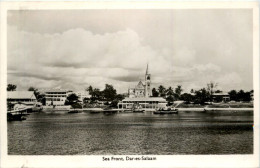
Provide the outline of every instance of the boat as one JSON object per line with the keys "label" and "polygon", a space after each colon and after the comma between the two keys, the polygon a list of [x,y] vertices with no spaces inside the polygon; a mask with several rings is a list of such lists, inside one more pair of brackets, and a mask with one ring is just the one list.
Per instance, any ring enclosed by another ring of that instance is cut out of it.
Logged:
{"label": "boat", "polygon": [[131,109],[124,109],[123,112],[128,113],[132,113],[134,111]]}
{"label": "boat", "polygon": [[25,116],[29,115],[28,111],[32,109],[31,108],[27,108],[23,106],[19,105],[17,105],[13,110],[7,111],[7,120],[10,121],[19,121],[26,120],[26,117]]}
{"label": "boat", "polygon": [[178,109],[172,108],[165,109],[161,108],[153,112],[155,114],[163,114],[161,115],[166,114],[178,114]]}

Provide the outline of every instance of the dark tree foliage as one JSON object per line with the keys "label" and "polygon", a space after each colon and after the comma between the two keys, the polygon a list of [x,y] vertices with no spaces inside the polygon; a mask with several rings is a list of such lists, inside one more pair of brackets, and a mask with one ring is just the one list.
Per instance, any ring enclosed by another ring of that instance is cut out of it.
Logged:
{"label": "dark tree foliage", "polygon": [[175,99],[174,92],[172,88],[173,87],[169,87],[166,91],[166,99],[168,102],[169,103],[174,101]]}
{"label": "dark tree foliage", "polygon": [[92,97],[93,91],[93,87],[90,85],[86,90],[86,92],[87,90]]}
{"label": "dark tree foliage", "polygon": [[159,92],[154,88],[152,90],[152,96],[154,97],[158,97],[159,96]]}
{"label": "dark tree foliage", "polygon": [[105,100],[107,101],[111,101],[115,99],[117,94],[116,91],[112,85],[107,84],[106,83],[105,88],[103,91],[103,95]]}
{"label": "dark tree foliage", "polygon": [[175,100],[173,95],[168,96],[166,97],[166,101],[171,102],[173,102]]}
{"label": "dark tree foliage", "polygon": [[95,88],[94,88],[92,92],[91,100],[92,102],[95,101],[99,100],[103,100],[103,96],[101,91],[99,90],[101,89]]}
{"label": "dark tree foliage", "polygon": [[15,91],[17,87],[17,86],[12,84],[8,84],[7,89],[7,91]]}
{"label": "dark tree foliage", "polygon": [[228,93],[230,97],[230,100],[233,101],[238,101],[237,92],[236,90],[232,90],[229,92]]}
{"label": "dark tree foliage", "polygon": [[67,98],[65,102],[65,105],[72,105],[78,102],[78,98],[79,98],[75,93],[71,93],[73,94],[70,94]]}
{"label": "dark tree foliage", "polygon": [[188,93],[185,93],[181,95],[180,99],[184,101],[189,104],[191,102],[194,100],[194,96]]}
{"label": "dark tree foliage", "polygon": [[230,100],[233,101],[249,101],[253,100],[251,98],[251,93],[253,93],[252,91],[248,92],[246,92],[243,90],[238,91],[238,93],[236,90],[232,90],[229,92]]}
{"label": "dark tree foliage", "polygon": [[198,90],[200,91],[195,91],[195,98],[194,103],[204,105],[205,103],[206,102],[210,100],[210,95],[208,91],[204,88],[202,89]]}
{"label": "dark tree foliage", "polygon": [[175,95],[176,99],[180,99],[181,93],[183,90],[181,85],[178,85],[175,89]]}
{"label": "dark tree foliage", "polygon": [[113,107],[117,107],[118,102],[123,100],[125,97],[125,96],[121,94],[117,94],[115,99],[111,102],[110,106]]}
{"label": "dark tree foliage", "polygon": [[161,97],[165,97],[166,95],[166,88],[164,86],[160,85],[158,88],[159,96]]}

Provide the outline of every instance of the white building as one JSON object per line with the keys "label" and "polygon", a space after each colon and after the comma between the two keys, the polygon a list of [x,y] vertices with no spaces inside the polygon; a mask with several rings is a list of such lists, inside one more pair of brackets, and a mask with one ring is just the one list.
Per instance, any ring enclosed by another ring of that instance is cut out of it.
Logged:
{"label": "white building", "polygon": [[122,102],[118,103],[118,108],[121,109],[127,109],[131,108],[135,105],[141,106],[144,110],[150,110],[162,107],[166,107],[167,103],[167,102],[164,98],[160,97],[151,97],[147,98],[146,97],[142,98],[125,98]]}
{"label": "white building", "polygon": [[67,99],[68,94],[66,90],[58,89],[50,89],[52,90],[45,91],[46,105],[49,106],[55,105],[56,106],[63,106],[65,103],[66,97]]}
{"label": "white building", "polygon": [[85,91],[78,91],[80,92],[75,92],[75,93],[79,98],[79,99],[82,103],[84,99],[87,98],[91,98],[91,94],[90,96],[89,92]]}

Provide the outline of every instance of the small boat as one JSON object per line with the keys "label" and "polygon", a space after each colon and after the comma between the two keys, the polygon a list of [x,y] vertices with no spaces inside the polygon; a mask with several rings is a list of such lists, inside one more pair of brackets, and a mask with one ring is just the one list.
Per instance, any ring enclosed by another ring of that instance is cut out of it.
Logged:
{"label": "small boat", "polygon": [[27,110],[30,108],[17,108],[14,110],[7,111],[7,120],[10,121],[19,121],[26,120],[25,116],[29,115]]}
{"label": "small boat", "polygon": [[133,113],[144,113],[145,110],[141,109],[133,109]]}
{"label": "small boat", "polygon": [[167,108],[169,109],[159,109],[153,112],[155,114],[178,114],[178,109],[172,108],[174,109],[170,108]]}
{"label": "small boat", "polygon": [[123,112],[128,113],[132,113],[134,111],[131,109],[124,109]]}

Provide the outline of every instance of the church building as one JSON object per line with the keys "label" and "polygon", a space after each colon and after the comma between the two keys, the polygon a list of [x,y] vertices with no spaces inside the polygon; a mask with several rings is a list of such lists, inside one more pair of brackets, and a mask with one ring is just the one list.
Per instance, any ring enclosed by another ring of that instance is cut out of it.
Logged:
{"label": "church building", "polygon": [[167,103],[167,102],[164,98],[160,97],[152,97],[151,86],[151,74],[149,73],[148,64],[147,66],[145,75],[145,79],[144,83],[141,81],[139,81],[137,85],[133,88],[129,88],[128,91],[129,97],[124,99],[120,102],[118,104],[118,108],[121,109],[130,109],[135,105],[141,106],[145,111],[152,111],[160,107],[165,107]]}
{"label": "church building", "polygon": [[147,63],[147,67],[145,75],[145,81],[143,85],[143,82],[140,80],[138,83],[135,87],[136,88],[129,88],[128,90],[129,98],[140,98],[145,97],[147,98],[152,96],[151,87],[151,73],[150,75],[148,69],[148,65]]}

